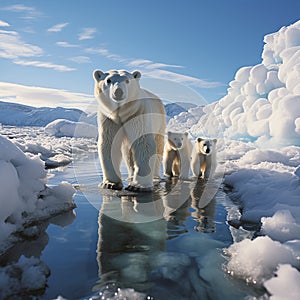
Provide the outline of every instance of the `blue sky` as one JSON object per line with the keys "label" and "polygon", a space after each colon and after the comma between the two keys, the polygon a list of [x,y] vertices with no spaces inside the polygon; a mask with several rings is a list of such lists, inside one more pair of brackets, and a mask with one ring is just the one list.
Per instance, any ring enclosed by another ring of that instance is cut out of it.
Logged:
{"label": "blue sky", "polygon": [[[121,1],[80,0],[22,1],[0,0],[0,99],[39,106],[56,106],[81,107],[93,99],[93,86],[92,71],[97,68],[105,71],[111,69],[141,70],[143,77],[142,84],[148,88],[155,85],[160,90],[159,81],[170,80],[184,88],[193,89],[208,102],[216,101],[226,94],[228,84],[234,77],[236,71],[241,67],[260,63],[264,35],[277,31],[283,26],[289,25],[300,19],[300,0],[294,0],[214,0],[197,0],[189,1],[165,0],[139,1],[135,0]],[[166,98],[177,98],[170,91]],[[156,78],[152,82],[145,78]],[[173,87],[165,89],[171,91]]]}

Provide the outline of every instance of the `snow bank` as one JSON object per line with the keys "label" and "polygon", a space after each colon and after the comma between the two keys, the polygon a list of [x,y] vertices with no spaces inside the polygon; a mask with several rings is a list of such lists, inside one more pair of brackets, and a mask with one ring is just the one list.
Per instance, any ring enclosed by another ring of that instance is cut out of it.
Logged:
{"label": "snow bank", "polygon": [[300,145],[300,21],[289,26],[281,28],[278,32],[264,36],[265,45],[262,54],[262,62],[256,66],[243,67],[237,71],[235,78],[230,84],[227,95],[217,102],[204,107],[204,116],[199,115],[200,119],[190,130],[190,133],[197,132],[206,131],[206,135],[217,137],[221,135],[235,139],[246,139],[264,144],[289,144]]}
{"label": "snow bank", "polygon": [[8,247],[7,240],[11,233],[22,230],[22,226],[38,219],[49,217],[53,214],[63,211],[69,210],[75,206],[72,197],[74,193],[73,187],[67,183],[62,183],[60,186],[51,188],[46,186],[46,173],[43,162],[38,156],[30,154],[26,154],[12,142],[4,137],[0,135],[0,208],[0,251]]}
{"label": "snow bank", "polygon": [[96,139],[98,134],[98,130],[96,126],[83,122],[75,122],[63,119],[58,119],[48,124],[45,128],[45,132],[49,134],[53,135],[56,137],[60,137],[64,136],[71,137],[75,136],[76,137],[94,138]]}

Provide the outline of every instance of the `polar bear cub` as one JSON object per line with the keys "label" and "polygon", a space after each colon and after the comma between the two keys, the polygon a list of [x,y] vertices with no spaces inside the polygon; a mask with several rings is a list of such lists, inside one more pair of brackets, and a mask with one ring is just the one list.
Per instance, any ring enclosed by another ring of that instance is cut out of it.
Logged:
{"label": "polar bear cub", "polygon": [[198,137],[196,140],[192,150],[191,161],[191,166],[192,172],[195,177],[207,179],[213,176],[216,168],[217,163],[216,148],[217,139],[205,139]]}
{"label": "polar bear cub", "polygon": [[179,132],[178,133],[167,131],[167,140],[164,147],[163,162],[164,171],[164,175],[168,177],[176,177],[178,176],[183,179],[188,178],[190,167],[190,159],[192,148],[192,144],[189,139],[187,132],[183,133]]}
{"label": "polar bear cub", "polygon": [[120,164],[123,156],[127,165],[130,181],[127,189],[133,191],[151,191],[153,187],[153,179],[159,176],[159,167],[163,153],[164,143],[164,136],[166,124],[166,116],[164,107],[161,100],[156,96],[148,91],[141,88],[138,82],[142,75],[138,70],[131,73],[123,70],[114,70],[106,72],[96,70],[93,74],[95,85],[94,93],[95,97],[98,101],[98,150],[100,162],[103,174],[103,181],[99,187],[113,189],[122,189],[123,185],[120,172]]}

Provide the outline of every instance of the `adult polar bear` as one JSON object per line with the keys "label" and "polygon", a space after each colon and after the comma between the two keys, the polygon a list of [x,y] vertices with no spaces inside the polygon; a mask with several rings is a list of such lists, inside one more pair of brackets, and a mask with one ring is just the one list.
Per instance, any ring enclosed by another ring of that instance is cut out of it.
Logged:
{"label": "adult polar bear", "polygon": [[153,179],[159,176],[159,169],[164,146],[164,135],[166,124],[166,116],[164,107],[160,99],[156,96],[140,87],[139,82],[141,74],[138,70],[132,73],[122,70],[115,70],[104,72],[97,70],[93,74],[95,82],[95,87],[94,92],[97,99],[99,107],[98,112],[98,125],[99,129],[98,146],[99,157],[103,173],[103,181],[100,186],[104,188],[113,189],[122,189],[123,185],[120,172],[120,165],[123,153],[128,169],[129,177],[129,184],[126,190],[137,191],[151,191],[153,187]]}

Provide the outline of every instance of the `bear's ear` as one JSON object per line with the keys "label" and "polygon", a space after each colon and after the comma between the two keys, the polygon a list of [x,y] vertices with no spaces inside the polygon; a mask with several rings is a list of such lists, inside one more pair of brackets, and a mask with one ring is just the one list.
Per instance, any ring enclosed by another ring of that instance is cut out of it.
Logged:
{"label": "bear's ear", "polygon": [[197,142],[199,142],[200,143],[203,139],[199,137],[197,138]]}
{"label": "bear's ear", "polygon": [[141,73],[138,71],[134,71],[132,74],[135,79],[140,79],[141,77]]}
{"label": "bear's ear", "polygon": [[101,80],[105,74],[104,72],[103,74],[103,72],[99,70],[95,70],[93,73],[93,78],[94,76],[95,81],[99,82]]}

